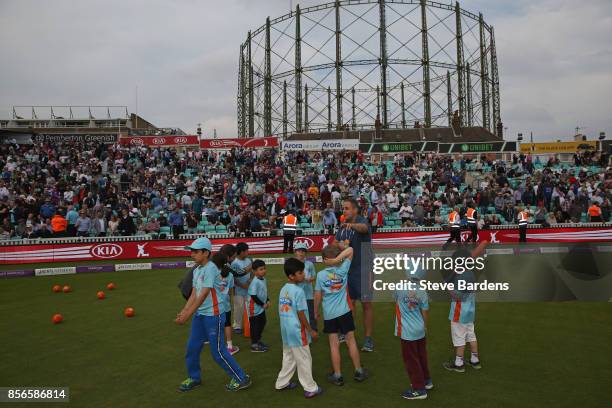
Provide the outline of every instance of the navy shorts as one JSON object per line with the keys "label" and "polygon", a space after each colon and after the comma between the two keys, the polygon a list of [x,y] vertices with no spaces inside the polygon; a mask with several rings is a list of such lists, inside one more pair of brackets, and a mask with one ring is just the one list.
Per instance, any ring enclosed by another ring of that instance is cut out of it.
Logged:
{"label": "navy shorts", "polygon": [[225,313],[225,320],[224,327],[230,327],[231,325],[231,311],[229,311]]}
{"label": "navy shorts", "polygon": [[368,278],[362,279],[362,276],[355,276],[352,280],[350,274],[347,284],[348,288],[348,292],[350,299],[354,301],[356,300],[364,302],[368,302],[372,300],[373,295],[372,284],[371,279],[367,279],[372,276],[368,273]]}
{"label": "navy shorts", "polygon": [[336,333],[345,335],[350,332],[355,330],[355,326],[352,313],[350,310],[349,312],[333,319],[328,320],[324,320],[324,333],[332,334]]}

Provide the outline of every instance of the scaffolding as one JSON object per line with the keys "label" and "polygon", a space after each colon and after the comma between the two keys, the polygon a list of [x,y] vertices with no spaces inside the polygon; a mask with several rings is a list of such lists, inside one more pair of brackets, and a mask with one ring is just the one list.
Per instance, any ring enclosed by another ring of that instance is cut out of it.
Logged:
{"label": "scaffolding", "polygon": [[272,19],[268,17],[264,25],[248,33],[245,41],[240,47],[238,76],[237,127],[241,138],[346,129],[372,129],[378,116],[383,128],[405,128],[417,123],[423,127],[448,127],[456,108],[462,126],[481,126],[498,135],[501,128],[499,74],[493,27],[486,23],[483,16],[463,9],[459,3],[447,4],[425,0],[337,0],[306,8],[297,7],[288,14]]}

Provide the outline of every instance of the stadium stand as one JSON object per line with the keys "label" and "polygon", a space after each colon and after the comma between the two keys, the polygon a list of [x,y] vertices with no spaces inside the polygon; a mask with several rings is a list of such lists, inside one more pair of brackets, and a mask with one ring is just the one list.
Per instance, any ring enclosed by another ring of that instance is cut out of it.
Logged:
{"label": "stadium stand", "polygon": [[[480,214],[480,229],[515,224],[518,206],[527,206],[534,224],[547,225],[589,222],[588,208],[595,202],[601,209],[601,222],[610,222],[612,173],[606,152],[590,152],[575,154],[573,163],[561,163],[553,157],[547,162],[516,154],[511,161],[491,160],[486,156],[476,159],[430,153],[395,154],[392,160],[376,161],[360,152],[280,152],[276,149],[258,150],[245,149],[225,151],[180,151],[169,149],[72,142],[68,143],[0,144],[0,240],[76,237],[137,236],[145,238],[166,238],[205,233],[214,237],[264,235],[275,232],[279,227],[281,209],[294,210],[299,217],[299,227],[304,236],[333,230],[340,218],[341,202],[344,197],[355,197],[360,201],[363,214],[375,223],[378,231],[403,231],[407,228],[443,227],[452,208],[459,207],[462,215],[468,203],[475,203]],[[477,129],[474,135],[464,131],[464,137],[479,138]]]}

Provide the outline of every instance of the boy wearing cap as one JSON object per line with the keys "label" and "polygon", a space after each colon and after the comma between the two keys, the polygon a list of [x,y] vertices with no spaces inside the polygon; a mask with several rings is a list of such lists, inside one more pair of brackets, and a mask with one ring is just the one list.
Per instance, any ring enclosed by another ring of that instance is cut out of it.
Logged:
{"label": "boy wearing cap", "polygon": [[179,391],[183,392],[191,390],[201,384],[200,354],[205,340],[210,342],[211,355],[215,361],[231,378],[231,382],[225,386],[228,391],[236,391],[247,388],[251,385],[251,381],[228,351],[225,342],[224,334],[225,316],[227,304],[223,300],[228,291],[228,281],[223,275],[220,269],[227,260],[226,256],[221,255],[222,260],[217,264],[211,260],[212,244],[208,238],[202,237],[194,241],[186,249],[191,250],[191,257],[198,266],[194,271],[192,293],[182,310],[178,313],[175,323],[183,325],[193,314],[191,333],[187,344],[186,363],[189,377],[180,384]]}
{"label": "boy wearing cap", "polygon": [[316,279],[316,271],[313,263],[306,259],[308,248],[307,244],[304,242],[299,242],[294,246],[295,258],[304,263],[304,280],[297,283],[297,286],[302,288],[305,294],[308,310],[310,324],[314,331],[317,331],[317,322],[314,313],[314,300],[313,283]]}

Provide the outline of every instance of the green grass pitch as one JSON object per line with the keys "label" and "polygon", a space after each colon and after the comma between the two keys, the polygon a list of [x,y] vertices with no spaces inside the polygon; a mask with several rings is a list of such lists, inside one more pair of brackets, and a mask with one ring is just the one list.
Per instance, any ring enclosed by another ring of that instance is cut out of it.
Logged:
{"label": "green grass pitch", "polygon": [[[390,407],[423,404],[430,406],[543,407],[595,407],[609,405],[609,380],[612,376],[612,303],[565,302],[561,303],[478,303],[476,327],[483,369],[476,371],[468,367],[465,374],[445,372],[441,364],[453,355],[450,340],[447,302],[432,302],[428,338],[429,361],[435,386],[426,402],[408,402],[398,396],[410,384],[401,361],[399,340],[393,336],[394,306],[389,303],[375,303],[375,353],[362,353],[362,360],[373,376],[362,385],[351,380],[352,369],[346,348],[342,346],[343,370],[348,380],[343,388],[332,386],[324,380],[330,368],[329,351],[325,335],[311,346],[314,376],[326,392],[312,401],[303,399],[301,388],[285,392],[274,391],[274,383],[281,364],[281,342],[277,313],[278,292],[285,279],[280,266],[268,266],[268,284],[272,303],[263,339],[272,349],[267,353],[250,353],[248,339],[234,335],[234,342],[243,349],[235,357],[252,378],[253,384],[249,390],[232,393],[225,391],[226,375],[212,360],[207,345],[202,352],[203,385],[190,393],[179,393],[176,388],[186,376],[184,354],[190,326],[178,326],[172,321],[184,303],[176,286],[184,273],[184,269],[137,271],[10,279],[0,281],[0,330],[2,341],[2,357],[0,361],[0,386],[69,386],[71,394],[70,406],[91,407],[253,406],[258,407],[330,406],[343,407],[383,406]],[[53,284],[71,284],[73,293],[52,293]],[[55,312],[65,316],[62,324],[52,325],[51,318]],[[136,316],[130,319],[123,316],[123,308],[135,307]],[[118,286],[115,291],[106,291],[106,283],[113,281]],[[103,301],[96,298],[97,290],[105,290],[107,297]],[[359,315],[357,337],[361,341],[363,333]]]}

